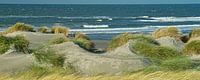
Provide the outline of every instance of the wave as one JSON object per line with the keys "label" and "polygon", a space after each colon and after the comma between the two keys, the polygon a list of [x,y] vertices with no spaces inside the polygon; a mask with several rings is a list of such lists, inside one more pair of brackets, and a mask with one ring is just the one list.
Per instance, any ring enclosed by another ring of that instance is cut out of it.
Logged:
{"label": "wave", "polygon": [[149,17],[149,20],[146,19],[140,20],[137,21],[148,22],[182,22],[191,21],[195,22],[200,21],[200,17]]}
{"label": "wave", "polygon": [[84,25],[81,27],[88,28],[108,28],[110,26],[108,25]]}

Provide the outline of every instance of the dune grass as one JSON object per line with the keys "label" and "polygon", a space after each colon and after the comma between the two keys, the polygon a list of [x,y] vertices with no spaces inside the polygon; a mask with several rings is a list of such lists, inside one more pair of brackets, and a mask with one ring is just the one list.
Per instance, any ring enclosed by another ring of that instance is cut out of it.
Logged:
{"label": "dune grass", "polygon": [[51,66],[62,67],[63,67],[65,59],[65,57],[64,56],[60,54],[56,54],[56,52],[52,50],[49,50],[51,49],[47,46],[43,46],[39,48],[34,51],[34,55],[37,61],[42,64],[46,64]]}
{"label": "dune grass", "polygon": [[29,48],[28,50],[29,45],[29,41],[27,40],[22,36],[10,37],[0,36],[0,54],[4,54],[9,48],[10,50],[10,46],[13,45],[15,46],[13,47],[17,50],[16,51],[25,53],[29,53]]}
{"label": "dune grass", "polygon": [[86,35],[80,32],[78,32],[75,34],[75,38],[72,40],[74,43],[87,50],[92,50],[95,46],[93,42],[91,41],[90,40]]}
{"label": "dune grass", "polygon": [[41,26],[38,30],[38,32],[45,33],[49,32],[48,31],[48,27],[44,26],[42,28]]}
{"label": "dune grass", "polygon": [[189,38],[191,38],[200,37],[200,28],[194,28],[189,34]]}
{"label": "dune grass", "polygon": [[34,31],[32,26],[29,25],[24,23],[17,23],[13,25],[6,30],[5,33],[10,33],[20,31],[24,31],[33,32]]}
{"label": "dune grass", "polygon": [[61,34],[61,33],[65,35],[66,36],[68,36],[69,32],[69,28],[68,28],[64,26],[53,26],[51,32],[57,34]]}
{"label": "dune grass", "polygon": [[[60,75],[60,73],[55,73],[51,74],[43,75],[40,77],[37,75],[30,72],[26,73],[26,75],[11,76],[9,75],[1,75],[0,78],[2,80],[199,80],[200,72],[200,71],[188,70],[186,71],[158,71],[151,73],[138,72],[133,74],[127,75],[105,75],[91,76],[87,76],[73,75]],[[37,73],[36,71],[35,73]]]}
{"label": "dune grass", "polygon": [[169,27],[165,28],[160,28],[156,30],[152,33],[152,36],[156,39],[163,37],[170,36],[168,37],[173,37],[177,39],[180,39],[181,35],[178,29],[179,28],[173,27]]}
{"label": "dune grass", "polygon": [[187,43],[185,44],[187,45],[185,45],[183,50],[185,54],[190,55],[196,54],[200,54],[200,40],[193,40]]}
{"label": "dune grass", "polygon": [[59,44],[70,41],[70,39],[68,39],[68,38],[64,36],[59,36],[59,35],[55,37],[49,41],[49,44]]}

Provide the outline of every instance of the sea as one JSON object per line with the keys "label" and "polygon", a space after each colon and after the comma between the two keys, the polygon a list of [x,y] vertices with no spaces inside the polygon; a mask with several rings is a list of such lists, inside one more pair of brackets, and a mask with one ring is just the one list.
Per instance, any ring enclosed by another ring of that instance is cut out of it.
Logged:
{"label": "sea", "polygon": [[84,33],[94,40],[110,40],[112,37],[125,32],[134,33],[139,33],[148,34],[156,29],[160,28],[173,26],[179,28],[182,33],[185,34],[189,32],[194,28],[200,27],[200,4],[135,4],[131,5],[119,4],[81,4],[0,4],[0,31],[4,30],[17,22],[21,22],[32,25],[36,29],[42,26],[46,26],[50,28],[55,25],[61,25],[70,28],[71,35],[79,31]]}

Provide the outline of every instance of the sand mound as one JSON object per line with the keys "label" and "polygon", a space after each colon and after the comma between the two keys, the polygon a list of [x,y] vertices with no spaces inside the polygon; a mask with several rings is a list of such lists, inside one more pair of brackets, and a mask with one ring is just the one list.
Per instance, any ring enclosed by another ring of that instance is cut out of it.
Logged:
{"label": "sand mound", "polygon": [[29,66],[30,66],[34,63],[34,59],[32,55],[28,54],[22,54],[10,53],[12,54],[1,55],[0,58],[0,66],[1,64],[0,69],[0,73],[12,73],[18,71],[22,71],[29,68]]}
{"label": "sand mound", "polygon": [[14,37],[18,35],[23,36],[29,41],[30,41],[30,48],[33,49],[37,48],[38,46],[42,46],[41,45],[46,43],[53,38],[57,36],[61,36],[66,37],[62,34],[46,34],[34,32],[13,32],[15,33],[10,33],[5,36],[12,37]]}
{"label": "sand mound", "polygon": [[[91,53],[83,49],[71,42],[65,42],[67,43],[59,44],[51,46],[54,50],[60,54],[64,54],[66,58],[67,58],[65,62],[66,64],[70,63],[80,72],[87,74],[93,74],[108,73],[115,74],[120,73],[126,71],[136,71],[142,69],[149,64],[147,62],[144,58],[139,58],[139,57],[135,55],[131,55],[130,51],[129,53],[129,50],[127,54],[126,51],[123,51],[128,49],[126,45],[118,48],[119,49],[120,49],[119,51],[117,50],[110,53],[98,54]],[[115,57],[120,55],[118,54],[124,54],[122,53],[126,54],[125,53],[128,55],[133,57],[131,58],[119,57]]]}
{"label": "sand mound", "polygon": [[182,51],[184,46],[184,43],[180,40],[178,40],[172,37],[162,37],[155,40],[162,46],[166,46],[174,49],[178,51]]}

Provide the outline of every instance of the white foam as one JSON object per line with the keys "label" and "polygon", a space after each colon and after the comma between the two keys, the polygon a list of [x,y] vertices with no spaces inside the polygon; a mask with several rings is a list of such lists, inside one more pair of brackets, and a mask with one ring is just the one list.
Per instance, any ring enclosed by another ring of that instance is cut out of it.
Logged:
{"label": "white foam", "polygon": [[108,28],[110,26],[108,25],[83,25],[84,28]]}
{"label": "white foam", "polygon": [[180,22],[193,21],[195,22],[196,20],[196,22],[199,21],[200,21],[200,17],[150,17],[149,19],[151,20],[139,20],[137,21],[148,22]]}

